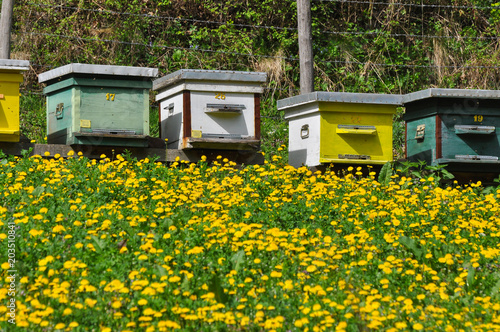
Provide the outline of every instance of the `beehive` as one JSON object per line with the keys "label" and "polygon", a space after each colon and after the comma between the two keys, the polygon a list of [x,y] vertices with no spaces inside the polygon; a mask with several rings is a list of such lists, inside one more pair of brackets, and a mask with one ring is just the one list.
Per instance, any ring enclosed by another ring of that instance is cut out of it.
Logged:
{"label": "beehive", "polygon": [[285,112],[285,118],[289,123],[289,164],[296,167],[303,165],[310,166],[318,166],[322,164],[363,164],[380,165],[393,160],[392,139],[392,118],[401,102],[401,95],[395,95],[331,92],[314,92],[285,99],[278,101],[278,110]]}
{"label": "beehive", "polygon": [[403,96],[403,102],[406,109],[403,118],[406,122],[406,152],[408,160],[413,161],[424,160],[429,165],[449,164],[453,170],[479,172],[500,170],[499,158],[500,154],[499,132],[500,126],[500,108],[498,104],[500,97],[500,91],[493,90],[439,89],[434,88],[416,92]]}
{"label": "beehive", "polygon": [[20,98],[19,87],[23,80],[23,72],[29,69],[29,61],[21,60],[0,59],[0,142],[19,142],[20,136],[20,123],[19,118]]}
{"label": "beehive", "polygon": [[261,84],[265,82],[267,77],[266,73],[252,72],[218,71],[183,69],[153,81],[153,89],[159,92],[155,99],[160,102],[160,134],[163,139],[168,139],[167,147],[173,149],[187,149],[191,148],[210,149],[245,150],[257,150],[260,146],[260,95],[263,90]]}
{"label": "beehive", "polygon": [[152,68],[82,64],[73,63],[49,71],[39,75],[39,81],[48,84],[43,90],[47,97],[47,133],[48,143],[65,144],[128,146],[142,147],[147,146],[147,135],[149,135],[149,92],[152,86],[152,78],[157,76],[158,69]]}

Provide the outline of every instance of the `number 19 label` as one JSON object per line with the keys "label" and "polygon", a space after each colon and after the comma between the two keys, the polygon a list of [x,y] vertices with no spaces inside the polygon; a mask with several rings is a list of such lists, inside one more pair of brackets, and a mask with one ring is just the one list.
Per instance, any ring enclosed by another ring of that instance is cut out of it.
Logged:
{"label": "number 19 label", "polygon": [[483,120],[483,116],[481,115],[474,115],[474,122],[482,122]]}

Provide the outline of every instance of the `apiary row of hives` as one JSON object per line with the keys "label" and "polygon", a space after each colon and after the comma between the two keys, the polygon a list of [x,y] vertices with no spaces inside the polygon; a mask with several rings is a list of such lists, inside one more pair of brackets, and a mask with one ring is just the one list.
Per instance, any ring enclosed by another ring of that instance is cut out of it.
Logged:
{"label": "apiary row of hives", "polygon": [[[237,151],[258,151],[260,147],[260,99],[267,77],[265,73],[183,69],[158,79],[158,69],[154,68],[76,64],[70,64],[39,74],[39,82],[45,84],[44,93],[47,97],[47,135],[49,144],[105,146],[148,147],[150,90],[157,90],[156,100],[159,104],[159,119],[160,137],[167,141],[167,148],[182,150],[204,150],[217,149]],[[314,92],[277,101],[278,110],[283,111],[289,124],[289,163],[294,166],[314,166],[329,164],[358,164],[381,165],[393,159],[393,138],[392,121],[398,107],[405,107],[406,137],[406,153],[409,160],[425,160],[429,165],[452,164],[465,170],[482,171],[499,171],[500,145],[499,141],[500,113],[497,103],[500,98],[500,91],[448,89],[429,89],[404,95],[328,92]],[[28,61],[0,60],[0,141],[19,141],[19,86],[29,65]]]}
{"label": "apiary row of hives", "polygon": [[194,70],[181,70],[153,81],[158,73],[158,69],[148,68],[75,64],[71,64],[41,74],[38,81],[47,85],[44,92],[47,96],[48,143],[133,146],[146,147],[148,143],[149,127],[149,93],[151,89],[158,91],[156,99],[159,103],[160,137],[168,140],[168,147],[178,149],[201,148],[245,149],[258,150],[260,141],[260,95],[263,89],[260,85],[266,81],[266,74],[241,72]]}
{"label": "apiary row of hives", "polygon": [[454,171],[489,172],[500,172],[500,166],[500,107],[498,103],[500,99],[500,91],[464,89],[438,89],[434,88],[403,95],[396,95],[316,92],[284,99],[278,101],[278,109],[285,112],[285,117],[289,122],[289,163],[294,166],[302,165],[315,166],[326,164],[360,164],[381,165],[392,160],[392,121],[398,107],[406,107],[403,119],[406,125],[405,136],[407,159],[411,161],[424,161],[429,165],[451,165]]}
{"label": "apiary row of hives", "polygon": [[[266,73],[195,70],[181,70],[156,80],[158,69],[152,68],[94,65],[73,63],[39,74],[39,82],[45,84],[44,93],[47,98],[47,140],[49,144],[123,146],[146,147],[148,143],[149,127],[149,94],[151,89],[158,91],[156,99],[159,103],[160,137],[168,140],[168,147],[177,149],[208,148],[259,150],[260,144],[260,96],[263,90],[262,85],[266,80]],[[23,81],[22,71],[27,70],[29,65],[27,61],[2,60],[0,64],[2,98],[0,124],[0,141],[19,141],[19,83]]]}

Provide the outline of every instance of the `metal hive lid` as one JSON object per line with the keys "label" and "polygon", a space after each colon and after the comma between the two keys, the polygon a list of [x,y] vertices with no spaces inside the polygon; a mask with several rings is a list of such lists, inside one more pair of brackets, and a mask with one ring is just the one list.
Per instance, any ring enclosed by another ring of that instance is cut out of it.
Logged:
{"label": "metal hive lid", "polygon": [[17,70],[22,70],[24,71],[29,69],[29,65],[30,65],[28,60],[20,60],[4,59],[0,59],[0,69]]}
{"label": "metal hive lid", "polygon": [[116,76],[144,77],[148,78],[152,78],[156,77],[158,73],[158,69],[154,68],[122,66],[88,64],[72,63],[40,74],[38,79],[40,83],[61,77],[66,75],[73,74],[99,75]]}
{"label": "metal hive lid", "polygon": [[394,94],[357,93],[337,92],[314,92],[296,96],[276,101],[278,110],[286,109],[297,105],[310,103],[313,102],[333,102],[354,103],[375,104],[402,105],[402,96]]}
{"label": "metal hive lid", "polygon": [[155,80],[153,83],[153,90],[158,90],[175,84],[183,80],[210,81],[222,81],[254,83],[264,83],[267,79],[267,73],[261,72],[228,71],[220,70],[183,69],[182,69]]}
{"label": "metal hive lid", "polygon": [[408,103],[414,102],[420,100],[432,98],[465,98],[488,99],[500,99],[500,90],[490,90],[468,89],[455,89],[433,88],[423,90],[404,95],[403,98],[403,104]]}

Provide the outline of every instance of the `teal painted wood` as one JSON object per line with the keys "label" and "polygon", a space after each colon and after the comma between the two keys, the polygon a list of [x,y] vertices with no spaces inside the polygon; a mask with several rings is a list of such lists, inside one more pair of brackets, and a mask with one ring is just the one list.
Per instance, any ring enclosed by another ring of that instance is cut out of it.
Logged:
{"label": "teal painted wood", "polygon": [[83,128],[87,131],[98,129],[116,129],[134,131],[136,135],[149,135],[149,118],[145,122],[142,115],[149,110],[144,108],[144,99],[149,96],[145,96],[142,89],[133,89],[109,87],[92,87],[86,86],[81,88],[80,120],[89,120],[92,128]]}
{"label": "teal painted wood", "polygon": [[[71,130],[73,126],[74,108],[74,95],[75,91],[68,87],[59,90],[56,97],[47,96],[46,100],[47,106],[46,110],[47,114],[47,141],[51,144],[67,144],[71,137]],[[62,114],[60,108],[58,111],[58,105],[62,104]]]}
{"label": "teal painted wood", "polygon": [[[429,165],[435,164],[436,156],[436,116],[429,116],[431,117],[420,118],[407,122],[406,132],[407,154],[408,161],[425,161]],[[425,126],[422,138],[416,138],[418,126]]]}
{"label": "teal painted wood", "polygon": [[[499,142],[500,134],[500,114],[494,115],[481,115],[482,122],[478,122],[479,114],[457,114],[453,115],[441,115],[442,125],[442,158],[454,159],[456,155],[472,155],[493,156],[500,157],[500,146]],[[461,133],[457,134],[457,130],[455,126],[463,126],[466,125],[471,125],[494,127],[496,131],[489,133],[483,133],[479,131],[475,134],[472,130],[468,133]]]}
{"label": "teal painted wood", "polygon": [[[406,103],[405,102],[406,112],[403,118],[406,122],[407,128],[407,158],[412,161],[425,160],[429,165],[448,164],[458,167],[462,171],[474,172],[493,171],[500,171],[500,164],[497,160],[500,156],[500,108],[497,99],[486,99],[467,97],[433,97]],[[416,129],[419,124],[425,124],[425,140],[414,140]],[[432,126],[434,134],[427,141],[428,126]]]}
{"label": "teal painted wood", "polygon": [[423,118],[428,118],[434,116],[438,114],[438,107],[435,100],[420,100],[404,105],[406,109],[402,119],[408,123]]}
{"label": "teal painted wood", "polygon": [[[149,91],[152,85],[152,81],[142,80],[131,80],[119,79],[115,80],[95,78],[72,77],[62,81],[56,82],[46,87],[43,92],[47,95],[47,123],[48,143],[57,144],[83,144],[106,145],[120,144],[126,146],[148,146],[134,135],[149,135]],[[130,133],[130,139],[122,138],[103,137],[102,133],[114,132],[118,130]],[[82,139],[75,136],[78,132],[96,133],[94,141],[89,136]],[[65,104],[63,117],[56,113],[56,107],[61,103]]]}

